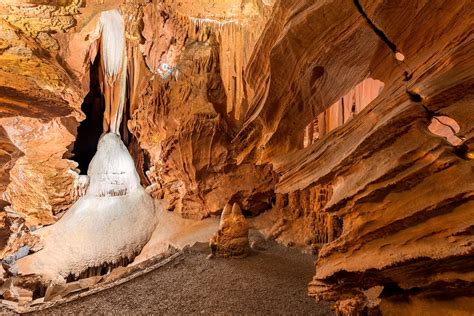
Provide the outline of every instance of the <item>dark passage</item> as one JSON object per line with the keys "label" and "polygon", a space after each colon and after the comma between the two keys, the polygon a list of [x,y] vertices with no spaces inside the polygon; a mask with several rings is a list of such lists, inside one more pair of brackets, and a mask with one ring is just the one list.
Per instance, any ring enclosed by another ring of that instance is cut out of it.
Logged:
{"label": "dark passage", "polygon": [[103,131],[103,115],[105,107],[105,102],[100,89],[99,69],[100,58],[98,56],[91,68],[90,75],[90,92],[85,98],[83,103],[81,109],[85,114],[86,118],[79,126],[77,132],[77,138],[73,148],[74,160],[79,163],[79,168],[82,174],[87,174],[87,169],[97,149],[98,141]]}

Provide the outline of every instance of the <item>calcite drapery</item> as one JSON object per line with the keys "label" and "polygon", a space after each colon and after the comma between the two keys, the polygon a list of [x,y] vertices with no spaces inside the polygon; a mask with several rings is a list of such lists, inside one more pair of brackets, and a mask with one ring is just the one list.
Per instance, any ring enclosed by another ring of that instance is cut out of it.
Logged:
{"label": "calcite drapery", "polygon": [[[448,286],[453,299],[444,306],[453,306],[472,291],[472,162],[473,156],[472,77],[472,1],[402,1],[292,0],[278,1],[228,0],[207,6],[207,1],[148,1],[129,1],[120,7],[125,17],[126,41],[131,90],[129,112],[124,114],[132,134],[122,135],[130,139],[143,182],[151,182],[158,196],[164,196],[176,213],[192,218],[200,218],[219,213],[229,200],[240,203],[245,214],[255,215],[275,204],[274,211],[263,215],[275,217],[274,237],[303,247],[306,242],[315,250],[321,247],[314,281],[310,287],[311,296],[338,301],[339,310],[348,313],[376,307],[396,309],[395,297],[411,297],[407,307],[440,307],[436,300]],[[87,2],[79,13],[76,1],[46,6],[32,5],[43,14],[37,28],[32,27],[31,7],[15,11],[2,26],[0,49],[2,98],[0,109],[2,117],[26,116],[59,122],[74,134],[75,125],[81,116],[77,110],[88,85],[88,65],[95,52],[93,27],[99,12],[117,8],[119,4],[113,1]],[[349,121],[332,111],[331,106],[369,77],[384,83],[384,89],[378,97]],[[304,148],[305,127],[318,119],[319,138]],[[60,23],[48,27],[60,32],[54,36],[44,31],[44,17],[50,15]],[[13,162],[23,161],[20,152],[28,149],[9,147]],[[432,123],[452,120],[448,134]],[[54,183],[62,177],[61,168],[45,176]],[[152,34],[157,23],[165,35]],[[49,212],[41,209],[31,222]],[[337,124],[319,124],[337,118]],[[7,142],[16,145],[9,132]],[[19,75],[17,80],[9,80],[14,72]],[[30,11],[28,18],[18,16]]]}
{"label": "calcite drapery", "polygon": [[77,278],[90,268],[99,267],[107,263],[112,264],[123,258],[133,259],[149,239],[156,225],[157,221],[153,199],[148,195],[140,184],[140,180],[132,158],[117,134],[109,133],[101,137],[97,152],[92,161],[88,171],[90,179],[90,184],[85,196],[81,197],[56,224],[46,227],[35,232],[41,238],[42,250],[18,260],[16,267],[20,275],[37,274],[44,278],[45,282],[52,280],[56,283],[63,283],[70,274]]}
{"label": "calcite drapery", "polygon": [[103,78],[101,86],[105,99],[105,106],[103,130],[105,132],[110,131],[119,135],[119,130],[122,119],[124,109],[126,90],[127,71],[126,67],[127,63],[127,59],[125,41],[125,28],[123,18],[120,12],[116,9],[102,12],[100,17],[101,39],[100,49],[102,74]]}

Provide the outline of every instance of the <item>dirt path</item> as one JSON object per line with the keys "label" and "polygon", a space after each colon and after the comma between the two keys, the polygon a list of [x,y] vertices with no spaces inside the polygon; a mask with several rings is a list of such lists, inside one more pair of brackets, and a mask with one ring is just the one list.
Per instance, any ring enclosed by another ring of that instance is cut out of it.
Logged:
{"label": "dirt path", "polygon": [[43,311],[42,314],[83,314],[87,315],[106,314],[225,314],[244,314],[273,315],[277,314],[294,315],[331,315],[330,308],[325,304],[318,305],[314,300],[306,296],[307,285],[314,273],[314,257],[300,253],[296,250],[274,245],[268,250],[256,252],[244,259],[206,259],[208,252],[201,247],[195,247],[187,252],[183,257],[164,267],[124,284],[88,297]]}

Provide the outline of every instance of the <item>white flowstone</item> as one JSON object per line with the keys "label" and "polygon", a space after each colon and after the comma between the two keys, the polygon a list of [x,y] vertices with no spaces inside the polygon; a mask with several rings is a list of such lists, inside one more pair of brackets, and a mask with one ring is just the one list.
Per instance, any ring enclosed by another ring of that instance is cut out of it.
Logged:
{"label": "white flowstone", "polygon": [[122,258],[131,258],[140,251],[150,238],[157,223],[154,202],[141,185],[133,160],[118,135],[111,132],[102,136],[99,142],[97,152],[89,167],[88,173],[90,180],[90,184],[85,195],[78,200],[56,224],[38,230],[33,233],[41,237],[44,248],[38,252],[20,259],[16,263],[19,274],[40,274],[46,279],[58,282],[65,282],[65,278],[70,274],[77,275],[91,267],[98,267],[105,263],[117,262]]}

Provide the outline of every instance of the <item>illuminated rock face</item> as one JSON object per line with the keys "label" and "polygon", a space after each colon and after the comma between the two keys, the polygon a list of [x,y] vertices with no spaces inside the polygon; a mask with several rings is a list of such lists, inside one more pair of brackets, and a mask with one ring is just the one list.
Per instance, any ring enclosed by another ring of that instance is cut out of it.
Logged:
{"label": "illuminated rock face", "polygon": [[[472,286],[473,169],[474,147],[473,90],[472,1],[421,3],[405,0],[394,6],[392,1],[230,0],[215,2],[178,0],[124,2],[118,1],[56,1],[52,3],[19,0],[0,3],[0,112],[0,192],[8,210],[24,217],[29,226],[53,224],[75,202],[75,175],[66,171],[76,167],[69,154],[79,122],[84,118],[79,106],[89,90],[89,69],[100,50],[100,12],[118,9],[124,20],[126,72],[128,77],[121,136],[131,153],[136,172],[129,176],[136,180],[132,187],[117,175],[118,190],[104,191],[91,176],[90,190],[118,200],[124,197],[112,195],[141,191],[136,175],[155,198],[163,198],[174,214],[187,218],[183,223],[219,214],[228,202],[240,204],[243,214],[255,216],[255,224],[283,243],[309,248],[319,253],[309,294],[320,299],[336,301],[338,310],[347,314],[375,308],[430,311],[461,307]],[[48,232],[78,211],[75,205],[59,222],[43,230]],[[403,304],[395,299],[400,297],[411,298]],[[123,163],[131,167],[130,158]]]}
{"label": "illuminated rock face", "polygon": [[67,151],[67,146],[74,141],[74,133],[65,126],[60,118],[55,118],[48,121],[25,117],[0,118],[2,126],[12,143],[22,152],[22,156],[18,158],[9,173],[9,180],[2,197],[8,201],[16,212],[26,218],[28,225],[47,225],[56,222],[56,216],[68,209],[72,201],[72,182],[67,170],[76,166],[74,162],[63,158]]}

